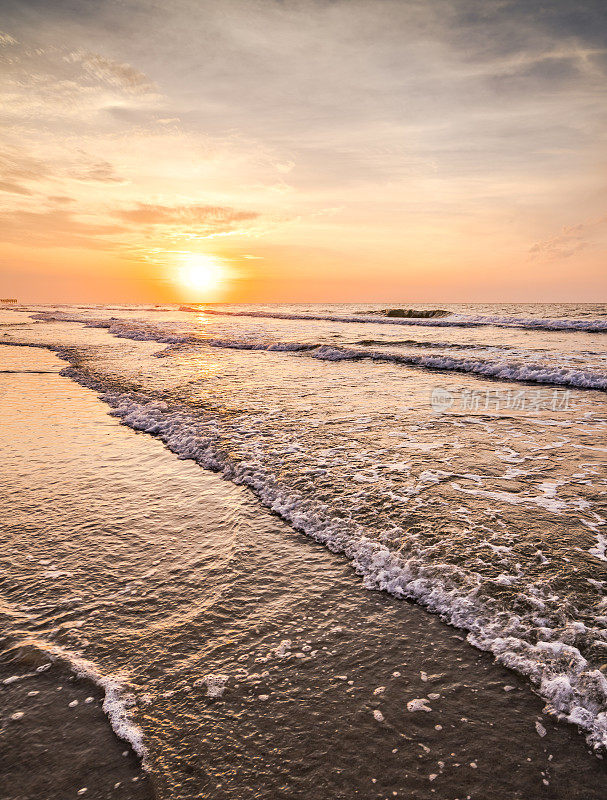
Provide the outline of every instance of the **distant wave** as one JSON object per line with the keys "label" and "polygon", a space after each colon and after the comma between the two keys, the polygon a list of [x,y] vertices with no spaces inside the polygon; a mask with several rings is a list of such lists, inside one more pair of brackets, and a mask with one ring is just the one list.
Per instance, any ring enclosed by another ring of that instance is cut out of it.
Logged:
{"label": "distant wave", "polygon": [[502,344],[498,345],[480,344],[445,341],[428,341],[409,339],[396,340],[384,339],[363,339],[356,342],[357,345],[368,347],[402,347],[423,348],[446,349],[462,350],[513,349],[508,345]]}
{"label": "distant wave", "polygon": [[593,371],[538,364],[529,364],[500,360],[491,360],[472,358],[459,358],[442,354],[398,353],[358,348],[299,342],[279,342],[269,343],[257,340],[217,339],[184,340],[184,344],[203,344],[211,347],[252,351],[279,352],[300,352],[317,359],[336,362],[340,361],[369,360],[375,362],[390,363],[441,371],[469,373],[492,379],[507,381],[558,385],[570,388],[607,391],[607,375]]}
{"label": "distant wave", "polygon": [[323,345],[311,353],[316,358],[332,361],[359,359],[370,359],[374,361],[389,362],[422,367],[435,370],[471,373],[485,377],[507,381],[530,382],[545,384],[553,384],[575,388],[593,389],[607,391],[607,375],[584,370],[536,364],[526,364],[503,361],[457,358],[445,355],[398,354]]}
{"label": "distant wave", "polygon": [[[301,352],[320,360],[332,361],[361,360],[398,364],[434,370],[467,373],[497,380],[555,385],[578,389],[590,389],[607,391],[607,374],[570,367],[475,358],[459,358],[444,354],[399,353],[378,350],[305,342],[268,342],[261,339],[211,339],[180,332],[142,322],[128,322],[115,319],[88,319],[77,317],[70,320],[82,323],[89,327],[105,328],[115,337],[143,341],[154,341],[170,345],[196,345],[238,350],[278,352]],[[66,319],[66,315],[55,316],[46,311],[36,317],[48,321],[54,319]]]}
{"label": "distant wave", "polygon": [[479,327],[488,326],[510,328],[564,331],[607,332],[607,320],[575,320],[540,318],[517,318],[481,316],[467,316],[455,314],[445,317],[424,319],[418,318],[391,318],[375,316],[345,315],[320,315],[254,311],[228,311],[200,308],[200,313],[218,315],[296,320],[327,321],[350,323],[408,325],[431,327]]}

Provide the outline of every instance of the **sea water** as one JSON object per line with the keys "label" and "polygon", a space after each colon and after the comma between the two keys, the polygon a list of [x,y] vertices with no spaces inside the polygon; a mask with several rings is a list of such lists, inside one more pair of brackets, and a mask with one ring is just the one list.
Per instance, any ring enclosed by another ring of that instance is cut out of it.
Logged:
{"label": "sea water", "polygon": [[[606,465],[607,311],[606,306],[444,306],[447,316],[403,319],[379,316],[380,306],[212,306],[197,307],[40,307],[2,313],[0,396],[3,408],[3,667],[7,691],[44,680],[39,668],[66,670],[59,682],[77,694],[81,683],[99,686],[97,703],[116,732],[140,756],[147,778],[120,780],[116,792],[145,792],[149,780],[159,797],[414,797],[603,797],[607,736]],[[55,699],[44,713],[36,699],[50,694],[46,685],[22,707],[7,706],[5,731],[34,731],[57,712]],[[103,789],[95,777],[85,787],[90,796]],[[83,718],[82,730],[99,723]]]}

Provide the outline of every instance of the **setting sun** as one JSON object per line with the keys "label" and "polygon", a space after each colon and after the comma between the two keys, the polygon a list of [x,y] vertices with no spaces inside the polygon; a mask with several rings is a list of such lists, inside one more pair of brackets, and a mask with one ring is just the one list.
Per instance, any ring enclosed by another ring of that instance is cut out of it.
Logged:
{"label": "setting sun", "polygon": [[218,258],[205,254],[194,253],[184,256],[182,264],[178,272],[179,283],[186,289],[200,291],[216,291],[221,285],[225,278],[225,269]]}

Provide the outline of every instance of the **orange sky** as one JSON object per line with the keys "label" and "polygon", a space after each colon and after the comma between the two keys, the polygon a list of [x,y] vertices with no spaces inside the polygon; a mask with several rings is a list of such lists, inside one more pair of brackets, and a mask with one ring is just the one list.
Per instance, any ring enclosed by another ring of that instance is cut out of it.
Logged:
{"label": "orange sky", "polygon": [[[607,301],[607,85],[606,14],[604,4],[554,2],[536,13],[528,2],[453,0],[363,0],[280,2],[234,0],[162,3],[150,0],[45,3],[1,0],[0,85],[2,117],[0,159],[0,294],[27,302],[324,301]],[[199,270],[200,286],[184,274],[184,264]]]}

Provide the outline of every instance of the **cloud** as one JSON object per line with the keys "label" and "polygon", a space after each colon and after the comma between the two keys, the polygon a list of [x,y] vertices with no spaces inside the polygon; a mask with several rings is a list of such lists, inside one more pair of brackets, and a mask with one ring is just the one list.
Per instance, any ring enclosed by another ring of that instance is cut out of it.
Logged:
{"label": "cloud", "polygon": [[117,235],[124,232],[124,227],[114,224],[93,223],[80,220],[71,212],[58,209],[52,209],[43,212],[19,210],[0,213],[0,241],[20,245],[26,244],[47,247],[67,247],[76,246],[97,249],[107,249],[115,245],[104,237]]}
{"label": "cloud", "polygon": [[32,194],[31,188],[23,185],[23,181],[38,181],[48,175],[48,167],[42,162],[17,149],[5,145],[5,152],[0,157],[0,191],[27,196]]}
{"label": "cloud", "polygon": [[529,250],[530,257],[548,261],[568,258],[589,247],[594,241],[601,228],[607,225],[607,216],[563,228],[560,233],[548,239],[535,243]]}
{"label": "cloud", "polygon": [[146,75],[127,63],[122,63],[114,61],[99,54],[82,51],[74,51],[64,57],[67,62],[81,64],[85,73],[109,85],[130,93],[139,94],[153,91],[155,87]]}
{"label": "cloud", "polygon": [[32,156],[22,149],[6,147],[0,157],[0,176],[6,179],[13,178],[27,180],[37,180],[48,175],[49,171],[47,165],[41,160]]}
{"label": "cloud", "polygon": [[204,235],[232,232],[237,228],[239,223],[248,222],[258,219],[260,215],[256,212],[248,211],[240,211],[230,207],[205,205],[201,204],[179,205],[174,206],[139,203],[133,208],[118,211],[115,215],[126,222],[142,226],[168,226],[179,229],[191,230]]}
{"label": "cloud", "polygon": [[0,180],[0,191],[16,194],[26,195],[30,195],[33,193],[26,188],[18,184]]}
{"label": "cloud", "polygon": [[0,47],[10,46],[13,45],[17,45],[18,41],[13,37],[11,35],[4,32],[0,31]]}
{"label": "cloud", "polygon": [[[26,148],[11,146],[5,143],[4,152],[0,157],[0,186],[4,191],[26,195],[32,194],[35,187],[41,189],[41,182],[69,180],[76,180],[81,182],[114,183],[125,183],[117,173],[113,165],[105,159],[94,158],[83,150],[68,152],[55,152],[44,160],[33,156]],[[23,182],[32,185],[24,187]]]}
{"label": "cloud", "polygon": [[52,203],[51,207],[43,211],[27,209],[9,210],[0,213],[0,242],[15,244],[27,244],[38,247],[72,247],[133,252],[146,251],[150,248],[150,229],[154,228],[154,240],[162,247],[176,239],[206,238],[240,232],[240,224],[259,218],[257,212],[241,211],[228,207],[197,204],[176,206],[142,204],[116,212],[112,216],[119,221],[104,221],[99,209],[85,212],[64,208],[73,198],[62,196],[52,196],[47,199]]}
{"label": "cloud", "polygon": [[25,132],[48,129],[52,125],[63,133],[68,117],[73,131],[93,128],[107,107],[122,108],[126,113],[130,109],[140,112],[145,109],[151,119],[157,115],[157,107],[160,97],[154,84],[144,73],[131,65],[88,50],[72,50],[51,41],[43,46],[22,43],[7,34],[0,34],[0,105],[5,123],[22,126]]}
{"label": "cloud", "polygon": [[74,172],[73,177],[81,181],[93,181],[107,183],[120,183],[124,182],[122,178],[118,176],[112,164],[103,160],[99,160],[88,165],[81,171]]}

